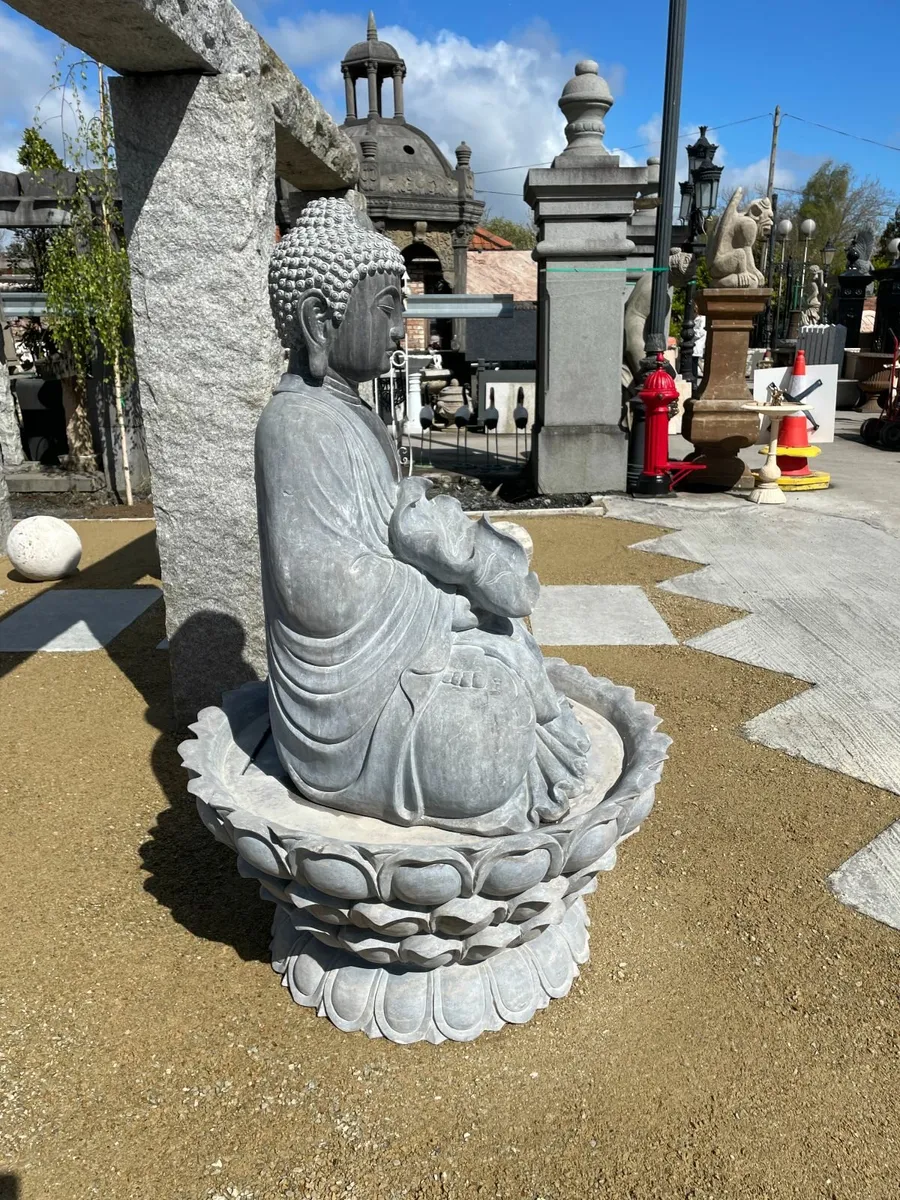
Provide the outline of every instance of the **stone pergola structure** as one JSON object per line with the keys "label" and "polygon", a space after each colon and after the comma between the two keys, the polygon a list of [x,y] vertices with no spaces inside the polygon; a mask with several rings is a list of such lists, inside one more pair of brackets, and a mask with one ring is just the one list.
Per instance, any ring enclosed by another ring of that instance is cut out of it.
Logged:
{"label": "stone pergola structure", "polygon": [[131,268],[136,352],[158,530],[177,719],[192,718],[201,706],[217,701],[224,690],[265,669],[264,625],[261,602],[252,462],[255,424],[283,363],[267,304],[267,265],[275,234],[275,175],[304,191],[345,193],[358,180],[357,150],[315,99],[228,0],[13,0],[12,7],[119,73],[110,83],[118,167]]}

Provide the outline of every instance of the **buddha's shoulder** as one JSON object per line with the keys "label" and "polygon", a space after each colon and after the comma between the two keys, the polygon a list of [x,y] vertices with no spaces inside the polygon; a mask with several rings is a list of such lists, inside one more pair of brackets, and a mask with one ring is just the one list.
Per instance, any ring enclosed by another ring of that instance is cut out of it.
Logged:
{"label": "buddha's shoulder", "polygon": [[273,393],[260,415],[258,433],[268,431],[283,430],[291,426],[302,426],[308,433],[312,428],[323,431],[338,430],[356,422],[352,407],[323,389],[310,388],[299,381],[296,386],[280,386]]}

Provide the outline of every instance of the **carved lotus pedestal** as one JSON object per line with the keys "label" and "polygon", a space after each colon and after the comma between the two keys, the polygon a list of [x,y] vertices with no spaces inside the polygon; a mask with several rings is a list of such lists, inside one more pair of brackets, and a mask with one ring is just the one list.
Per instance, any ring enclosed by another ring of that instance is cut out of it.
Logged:
{"label": "carved lotus pedestal", "polygon": [[275,903],[272,943],[273,966],[297,1003],[314,1008],[340,1028],[400,1042],[466,1040],[509,1023],[524,1023],[553,999],[566,995],[589,953],[584,896],[595,888],[598,874],[614,867],[618,846],[650,812],[670,739],[659,732],[653,707],[635,700],[633,692],[558,660],[547,660],[549,678],[570,700],[592,736],[591,787],[562,821],[519,834],[485,838],[418,826],[406,828],[308,803],[294,791],[281,768],[270,736],[266,684],[252,683],[224,697],[223,708],[203,709],[181,751],[201,818],[213,835],[236,851],[240,874],[259,880],[263,897]]}
{"label": "carved lotus pedestal", "polygon": [[696,473],[691,483],[698,488],[752,489],[754,481],[749,468],[739,457],[740,450],[755,443],[759,429],[758,414],[739,411],[754,401],[745,378],[750,336],[754,321],[772,294],[771,289],[709,288],[701,291],[698,298],[699,312],[706,316],[707,335],[704,378],[697,399],[686,403],[682,435],[696,447],[693,461],[703,463],[707,469]]}

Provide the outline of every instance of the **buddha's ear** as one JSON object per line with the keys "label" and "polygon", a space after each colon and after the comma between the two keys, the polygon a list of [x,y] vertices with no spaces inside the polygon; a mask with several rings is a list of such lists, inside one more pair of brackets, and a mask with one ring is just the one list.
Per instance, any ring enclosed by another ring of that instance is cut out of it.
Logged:
{"label": "buddha's ear", "polygon": [[318,290],[311,290],[304,294],[297,307],[297,319],[301,335],[307,351],[307,360],[310,374],[316,378],[321,379],[326,375],[328,363],[328,326],[330,322],[330,309],[324,294]]}

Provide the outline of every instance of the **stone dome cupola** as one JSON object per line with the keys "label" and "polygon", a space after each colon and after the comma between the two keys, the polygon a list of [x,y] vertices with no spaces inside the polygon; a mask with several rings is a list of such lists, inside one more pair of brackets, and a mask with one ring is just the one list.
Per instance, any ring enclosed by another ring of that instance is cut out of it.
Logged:
{"label": "stone dome cupola", "polygon": [[[393,85],[393,118],[402,122],[404,118],[403,81],[406,75],[406,65],[394,46],[379,39],[374,14],[369,12],[366,41],[353,44],[340,64],[345,83],[347,120],[383,117],[382,88],[385,81],[391,78]],[[368,82],[368,114],[360,114],[357,109],[356,82],[364,77]]]}

